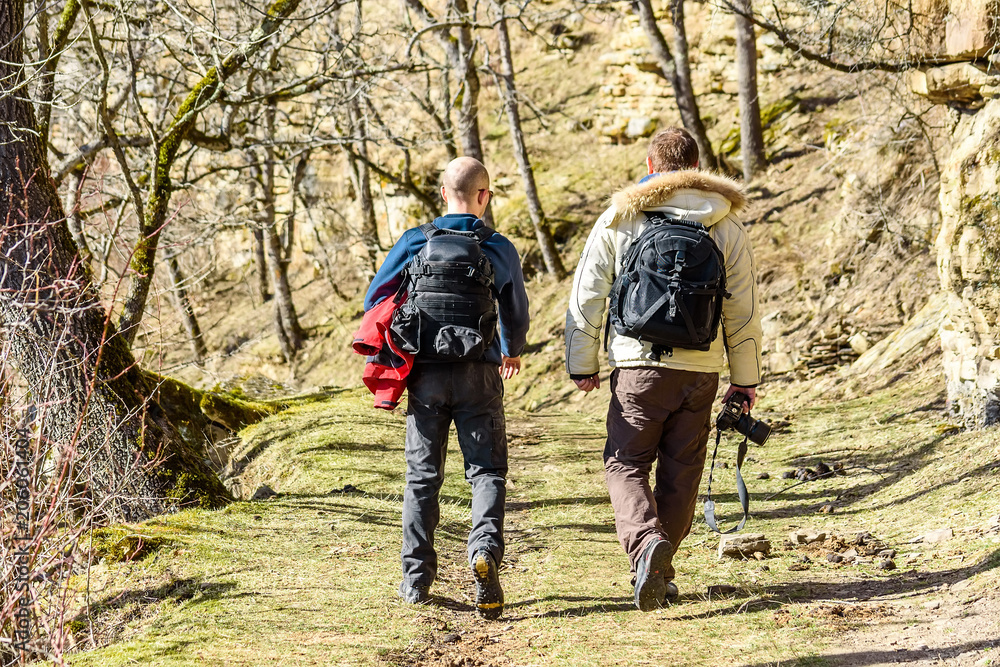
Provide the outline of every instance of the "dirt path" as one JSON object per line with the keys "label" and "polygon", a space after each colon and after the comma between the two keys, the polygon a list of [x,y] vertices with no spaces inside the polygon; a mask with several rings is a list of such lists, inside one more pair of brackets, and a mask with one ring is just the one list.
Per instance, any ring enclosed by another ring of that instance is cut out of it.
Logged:
{"label": "dirt path", "polygon": [[[473,607],[474,585],[466,561],[470,498],[456,446],[451,446],[436,540],[440,563],[431,604],[416,607],[397,600],[404,422],[400,415],[372,414],[369,396],[358,393],[286,413],[248,433],[248,446],[270,442],[253,464],[256,478],[281,492],[267,501],[236,503],[222,512],[185,511],[142,524],[142,530],[166,545],[138,563],[102,563],[93,572],[96,628],[116,621],[123,630],[105,646],[73,655],[72,663],[84,667],[148,665],[301,665],[447,667],[767,666],[876,665],[923,661],[927,664],[984,665],[1000,663],[997,581],[1000,570],[999,436],[948,442],[944,449],[926,421],[886,426],[888,408],[877,411],[877,424],[868,405],[802,415],[799,431],[753,451],[744,470],[753,498],[748,532],[763,533],[774,547],[760,559],[719,559],[719,539],[699,519],[675,559],[682,596],[676,604],[644,614],[633,608],[628,564],[616,539],[601,461],[604,404],[597,400],[574,404],[584,409],[509,415],[510,456],[506,554],[500,574],[508,603],[501,621],[478,620]],[[814,481],[783,492],[782,469],[806,462],[800,451],[828,455],[835,447],[841,459],[881,470]],[[713,490],[724,526],[737,519],[732,467],[717,469]],[[954,536],[942,543],[918,543],[914,538],[943,525],[954,527]],[[790,530],[827,529],[827,539],[793,545]],[[879,569],[872,555],[895,551],[896,569]],[[830,451],[817,447],[809,429],[822,433]],[[855,550],[854,560],[829,558]],[[719,461],[733,460],[729,446]]]}
{"label": "dirt path", "polygon": [[[740,663],[739,659],[723,662],[751,667],[771,665],[838,665],[860,667],[914,662],[967,666],[1000,665],[1000,595],[973,583],[975,574],[989,568],[982,563],[969,562],[957,545],[944,557],[958,566],[944,569],[905,568],[889,577],[878,578],[850,566],[827,566],[826,556],[846,547],[832,540],[823,544],[779,547],[780,558],[809,559],[813,565],[741,588],[729,604],[688,586],[678,605],[653,615],[692,625],[704,616],[713,616],[732,633],[740,633],[741,613],[754,607],[768,609],[777,635],[820,629],[819,636],[790,651],[794,658]],[[474,614],[471,598],[459,605],[452,600],[471,591],[470,578],[461,565],[445,567],[436,606],[423,620],[429,631],[424,642],[387,657],[390,664],[440,667],[521,665],[510,654],[523,655],[543,634],[524,633],[518,602],[508,607],[507,618],[498,624],[481,623]],[[600,478],[597,423],[584,428],[563,414],[510,423],[512,484],[508,498],[508,553],[502,573],[506,581],[519,570],[522,559],[557,548],[531,514],[541,501],[518,479],[539,477],[559,467],[529,453],[543,441],[569,437],[593,463],[587,474]],[[627,582],[617,581],[618,596],[606,601],[605,610],[632,613]],[[612,538],[604,555],[613,560],[624,560]],[[452,564],[465,562],[461,547],[441,559]],[[876,553],[888,545],[873,539],[861,553]],[[613,537],[606,497],[598,511],[606,514],[605,530]],[[568,616],[588,613],[591,608],[582,605],[561,611]],[[718,544],[714,536],[701,537],[700,551]],[[779,562],[763,570],[783,570]],[[711,611],[702,611],[708,598]]]}
{"label": "dirt path", "polygon": [[945,582],[924,593],[901,597],[872,598],[872,604],[886,604],[896,612],[888,618],[878,620],[867,629],[850,632],[822,652],[830,664],[847,667],[877,666],[904,663],[918,663],[982,667],[1000,664],[1000,601],[995,592],[966,594],[964,590],[952,591]]}

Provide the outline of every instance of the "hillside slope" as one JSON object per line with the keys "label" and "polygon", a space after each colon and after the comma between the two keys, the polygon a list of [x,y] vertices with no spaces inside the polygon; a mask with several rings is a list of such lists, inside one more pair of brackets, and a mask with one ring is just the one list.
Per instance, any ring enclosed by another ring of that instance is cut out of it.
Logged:
{"label": "hillside slope", "polygon": [[[761,37],[761,95],[766,118],[770,167],[751,185],[752,203],[746,217],[756,252],[763,298],[766,362],[772,378],[793,382],[831,373],[914,317],[937,289],[932,244],[939,222],[935,152],[947,129],[945,114],[900,89],[898,76],[835,73],[799,59],[771,39]],[[544,205],[568,268],[573,267],[592,224],[612,192],[644,175],[645,143],[607,135],[608,118],[621,118],[633,106],[656,109],[659,126],[678,122],[668,90],[646,64],[645,39],[632,17],[613,21],[610,14],[584,23],[576,51],[549,51],[538,40],[519,36],[517,62],[532,63],[519,78],[527,99],[550,114],[526,119],[527,136]],[[348,344],[360,318],[360,297],[366,285],[346,264],[334,275],[321,270],[302,256],[292,263],[296,302],[311,340],[292,366],[284,364],[269,324],[273,306],[254,302],[248,265],[229,274],[214,274],[195,300],[212,357],[201,367],[192,364],[169,308],[150,315],[163,325],[163,334],[147,348],[146,364],[202,387],[253,372],[301,390],[324,385],[357,385],[363,361],[350,353]],[[523,385],[553,387],[560,384],[562,320],[570,282],[557,283],[537,270],[537,254],[503,119],[483,114],[487,153],[497,195],[497,227],[515,241],[525,258],[533,316]],[[731,151],[737,120],[728,24],[706,6],[696,6],[688,20],[697,45],[693,64],[703,112],[713,138]],[[930,362],[939,351],[932,338],[894,368],[904,372]],[[618,98],[608,91],[626,74],[634,80]],[[521,407],[540,399],[526,389],[514,388]],[[484,87],[483,109],[497,103],[495,87]],[[824,365],[813,348],[834,346]]]}

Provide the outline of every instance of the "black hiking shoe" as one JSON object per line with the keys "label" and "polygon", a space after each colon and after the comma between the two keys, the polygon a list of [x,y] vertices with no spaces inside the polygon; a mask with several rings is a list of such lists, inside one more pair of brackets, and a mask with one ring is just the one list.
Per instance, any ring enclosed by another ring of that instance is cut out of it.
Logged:
{"label": "black hiking shoe", "polygon": [[679,590],[676,584],[672,581],[667,581],[665,584],[665,589],[664,604],[676,602],[679,598]]}
{"label": "black hiking shoe", "polygon": [[398,597],[408,604],[422,604],[426,603],[430,600],[429,587],[418,585],[408,585],[405,581],[400,584],[398,591]]}
{"label": "black hiking shoe", "polygon": [[645,548],[637,564],[634,604],[642,611],[649,611],[663,605],[667,592],[667,587],[664,578],[664,572],[669,562],[672,550],[669,542],[661,539],[656,539]]}
{"label": "black hiking shoe", "polygon": [[472,567],[477,589],[476,600],[477,611],[482,618],[493,620],[498,619],[503,612],[504,600],[503,590],[500,586],[496,564],[492,556],[486,550],[480,550],[473,556]]}

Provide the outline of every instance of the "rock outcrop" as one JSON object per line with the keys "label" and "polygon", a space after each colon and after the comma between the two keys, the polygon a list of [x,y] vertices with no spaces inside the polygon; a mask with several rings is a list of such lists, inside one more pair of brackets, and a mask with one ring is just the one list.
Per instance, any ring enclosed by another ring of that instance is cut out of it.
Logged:
{"label": "rock outcrop", "polygon": [[910,34],[911,48],[916,55],[937,60],[948,59],[955,61],[974,60],[989,55],[1000,41],[1000,30],[996,0],[914,0],[911,6],[914,15],[913,28]]}
{"label": "rock outcrop", "polygon": [[957,142],[943,167],[940,196],[942,225],[937,241],[937,259],[941,285],[948,298],[947,316],[941,328],[941,338],[950,405],[969,426],[980,427],[1000,421],[1000,267],[1000,114],[1000,99],[990,102],[975,114],[962,118],[954,132]]}
{"label": "rock outcrop", "polygon": [[942,220],[936,243],[938,273],[946,301],[940,332],[949,401],[952,412],[970,427],[983,427],[1000,421],[1000,193],[1000,6],[996,0],[915,0],[914,12],[926,26],[943,25],[945,30],[924,31],[925,40],[915,45],[914,57],[946,64],[910,72],[910,89],[935,103],[945,104],[961,110],[952,133],[952,144],[943,151],[939,200]]}
{"label": "rock outcrop", "polygon": [[1000,7],[996,0],[916,0],[913,5],[915,20],[911,55],[919,60],[950,63],[913,71],[910,78],[911,90],[935,102],[975,108],[992,98],[1000,97],[1000,57],[997,53],[1000,46]]}
{"label": "rock outcrop", "polygon": [[648,47],[648,41],[639,24],[637,15],[629,14],[622,20],[622,24],[612,40],[611,51],[600,57],[607,73],[599,92],[595,126],[603,140],[615,143],[630,143],[653,133],[657,126],[657,122],[664,109],[672,106],[672,89],[660,73],[659,67]]}

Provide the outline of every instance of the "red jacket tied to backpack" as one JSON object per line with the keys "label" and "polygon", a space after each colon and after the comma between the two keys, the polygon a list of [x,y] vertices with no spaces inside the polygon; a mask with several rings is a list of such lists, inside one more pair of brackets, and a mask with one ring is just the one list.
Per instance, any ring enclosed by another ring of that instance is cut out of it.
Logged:
{"label": "red jacket tied to backpack", "polygon": [[391,410],[397,406],[402,395],[406,388],[406,379],[413,365],[413,355],[401,350],[393,342],[389,334],[389,328],[395,311],[405,299],[405,295],[398,301],[393,298],[388,298],[366,312],[363,318],[359,330],[354,334],[353,350],[368,357],[362,381],[375,396],[374,407]]}

